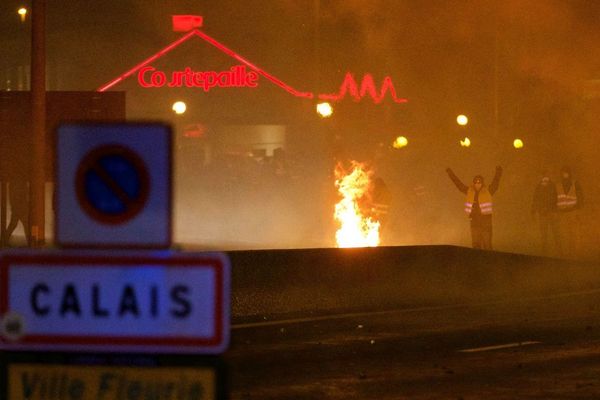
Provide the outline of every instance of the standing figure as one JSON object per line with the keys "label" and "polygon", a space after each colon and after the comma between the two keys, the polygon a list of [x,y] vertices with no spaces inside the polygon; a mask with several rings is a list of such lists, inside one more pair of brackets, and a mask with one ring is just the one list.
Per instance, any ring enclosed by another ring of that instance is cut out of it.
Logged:
{"label": "standing figure", "polygon": [[22,223],[25,237],[29,246],[31,242],[29,219],[29,185],[27,181],[19,179],[16,179],[9,182],[9,188],[8,195],[10,204],[11,216],[6,232],[7,239],[10,243],[10,238],[20,221]]}
{"label": "standing figure", "polygon": [[389,215],[392,196],[390,191],[382,178],[376,177],[373,181],[373,183],[368,194],[369,201],[370,203],[366,215],[370,216],[372,219],[380,223],[380,236],[383,238],[390,238],[389,225]]}
{"label": "standing figure", "polygon": [[578,182],[573,179],[570,167],[566,166],[561,169],[561,181],[557,183],[556,187],[557,193],[557,205],[560,229],[560,233],[563,244],[564,254],[568,256],[576,256],[579,242],[580,224],[579,211],[583,205],[583,192]]}
{"label": "standing figure", "polygon": [[387,220],[391,201],[391,194],[382,178],[377,177],[373,180],[373,184],[369,193],[371,204],[370,214],[374,219],[383,223]]}
{"label": "standing figure", "polygon": [[541,240],[541,247],[543,255],[548,255],[548,230],[552,232],[555,248],[559,255],[562,253],[560,236],[559,231],[557,215],[557,192],[555,184],[551,180],[547,171],[544,171],[541,179],[537,185],[534,192],[531,210],[532,216],[538,218]]}
{"label": "standing figure", "polygon": [[470,223],[473,248],[491,250],[492,248],[492,216],[493,206],[492,197],[498,188],[503,169],[497,165],[492,183],[488,187],[484,183],[484,178],[480,175],[474,176],[472,185],[468,186],[461,182],[451,169],[447,167],[446,171],[453,182],[459,190],[466,195],[465,204],[465,211],[470,219]]}

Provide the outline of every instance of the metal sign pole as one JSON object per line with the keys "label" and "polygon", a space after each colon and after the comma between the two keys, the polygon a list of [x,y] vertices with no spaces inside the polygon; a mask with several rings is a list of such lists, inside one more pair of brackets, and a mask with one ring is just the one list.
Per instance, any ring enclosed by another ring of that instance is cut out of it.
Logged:
{"label": "metal sign pole", "polygon": [[1,247],[8,246],[7,227],[7,203],[8,197],[7,195],[8,185],[7,181],[2,181],[0,184],[0,223],[1,227],[0,234],[0,243]]}
{"label": "metal sign pole", "polygon": [[46,108],[45,33],[45,16],[46,0],[32,0],[32,30],[31,63],[31,98],[32,118],[33,162],[31,166],[31,233],[32,239],[30,244],[34,247],[39,247],[43,245],[45,240],[45,178],[47,165],[46,160]]}

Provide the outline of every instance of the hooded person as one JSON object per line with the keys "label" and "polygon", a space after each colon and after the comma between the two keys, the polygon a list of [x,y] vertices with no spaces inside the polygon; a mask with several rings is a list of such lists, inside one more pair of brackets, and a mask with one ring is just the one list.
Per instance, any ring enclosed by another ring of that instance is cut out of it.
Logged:
{"label": "hooded person", "polygon": [[556,184],[557,198],[556,203],[560,229],[560,236],[563,244],[563,248],[566,256],[576,256],[580,239],[580,210],[583,206],[583,193],[579,182],[574,179],[571,170],[568,166],[564,166],[561,170],[561,180]]}
{"label": "hooded person", "polygon": [[549,171],[543,171],[541,178],[536,186],[534,191],[531,209],[532,216],[538,220],[541,240],[541,249],[543,254],[549,255],[548,240],[548,231],[552,233],[556,250],[559,255],[562,253],[560,235],[558,227],[557,210],[557,190],[556,186],[550,177]]}
{"label": "hooded person", "polygon": [[564,166],[561,170],[561,181],[556,185],[557,195],[557,207],[560,212],[570,212],[579,209],[583,206],[583,194],[579,183],[573,179],[571,170],[568,166]]}
{"label": "hooded person", "polygon": [[448,175],[459,191],[465,195],[464,211],[465,211],[470,220],[472,243],[472,248],[492,250],[492,232],[493,196],[498,189],[500,180],[502,173],[502,168],[497,165],[492,183],[488,186],[486,185],[483,176],[477,174],[473,179],[472,184],[468,186],[463,183],[454,173],[450,168],[445,169]]}

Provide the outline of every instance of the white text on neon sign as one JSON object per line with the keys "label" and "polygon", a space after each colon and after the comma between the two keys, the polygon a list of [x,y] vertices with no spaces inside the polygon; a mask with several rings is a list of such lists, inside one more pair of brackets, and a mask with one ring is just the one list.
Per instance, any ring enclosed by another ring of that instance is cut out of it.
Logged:
{"label": "white text on neon sign", "polygon": [[258,86],[258,82],[259,74],[254,71],[247,71],[246,66],[240,65],[231,67],[229,71],[195,71],[188,67],[181,71],[173,71],[168,79],[167,73],[157,70],[151,66],[146,66],[138,70],[138,82],[143,88],[178,87],[196,87],[201,88],[206,92],[215,87],[223,88],[244,87],[254,88]]}

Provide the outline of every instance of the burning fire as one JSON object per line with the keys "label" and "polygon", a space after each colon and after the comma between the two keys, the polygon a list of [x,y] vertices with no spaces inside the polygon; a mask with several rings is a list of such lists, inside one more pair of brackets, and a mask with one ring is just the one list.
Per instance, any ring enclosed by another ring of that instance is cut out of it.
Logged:
{"label": "burning fire", "polygon": [[349,174],[339,162],[335,169],[335,184],[342,199],[335,205],[334,218],[341,225],[336,234],[336,238],[337,246],[342,248],[353,247],[374,247],[379,245],[380,241],[379,232],[380,222],[372,219],[371,217],[365,215],[364,209],[369,203],[369,192],[371,181],[372,172],[367,170],[364,165],[352,160],[352,169]]}

